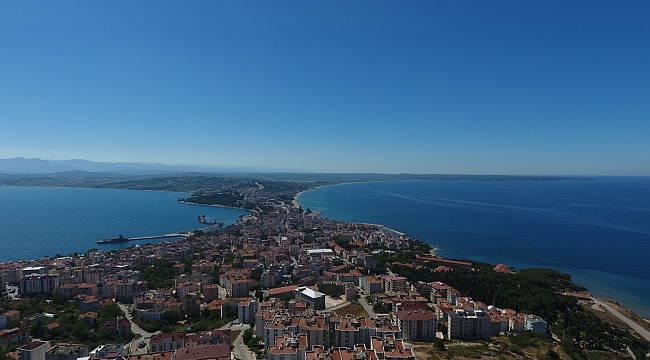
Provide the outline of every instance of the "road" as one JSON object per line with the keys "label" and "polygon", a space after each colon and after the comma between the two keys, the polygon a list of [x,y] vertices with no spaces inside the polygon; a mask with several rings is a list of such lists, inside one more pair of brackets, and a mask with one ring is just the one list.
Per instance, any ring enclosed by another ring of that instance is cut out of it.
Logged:
{"label": "road", "polygon": [[640,336],[644,338],[648,341],[650,341],[650,332],[639,325],[609,305],[593,297],[590,299],[596,304],[603,307],[628,325]]}
{"label": "road", "polygon": [[363,307],[367,313],[368,313],[370,318],[376,318],[376,314],[374,312],[372,308],[367,302],[363,294],[362,293],[359,299],[359,302]]}
{"label": "road", "polygon": [[235,321],[228,323],[224,325],[219,328],[221,330],[225,329],[229,329],[232,331],[242,331],[246,330],[250,328],[250,324],[246,324],[238,323],[236,319]]}
{"label": "road", "polygon": [[[234,349],[233,350],[233,354],[235,359],[248,360],[255,360],[255,356],[249,351],[247,346],[243,342],[243,330],[238,336],[233,344]],[[246,325],[248,328],[250,327]]]}
{"label": "road", "polygon": [[153,334],[160,333],[158,332],[154,333],[150,333],[139,327],[133,320],[130,312],[126,305],[119,303],[118,304],[118,305],[122,311],[126,314],[127,319],[131,322],[131,328],[134,333],[140,335],[140,336],[146,338],[150,338]]}
{"label": "road", "polygon": [[235,321],[230,322],[219,328],[220,329],[229,329],[232,331],[240,331],[238,336],[232,345],[233,345],[233,354],[235,359],[248,360],[255,360],[255,356],[249,351],[247,346],[243,342],[243,332],[246,330],[251,328],[249,324],[238,323],[235,319]]}

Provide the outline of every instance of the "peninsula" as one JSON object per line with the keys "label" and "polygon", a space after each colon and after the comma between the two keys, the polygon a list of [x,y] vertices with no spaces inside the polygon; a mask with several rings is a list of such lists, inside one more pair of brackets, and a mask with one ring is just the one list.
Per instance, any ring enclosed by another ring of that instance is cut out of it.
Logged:
{"label": "peninsula", "polygon": [[7,294],[0,304],[6,324],[0,335],[4,342],[0,354],[4,359],[13,350],[25,351],[43,341],[73,343],[93,349],[127,342],[119,352],[136,360],[139,353],[159,356],[169,349],[169,339],[182,338],[180,347],[190,349],[210,331],[214,336],[210,342],[232,344],[235,358],[251,356],[277,360],[276,354],[296,356],[302,352],[306,359],[362,353],[388,357],[387,352],[397,349],[406,358],[452,358],[496,355],[506,358],[643,358],[648,352],[647,323],[628,313],[627,323],[618,319],[625,310],[593,298],[576,286],[568,275],[549,269],[513,269],[504,264],[494,265],[463,259],[445,259],[432,255],[429,244],[381,225],[338,221],[325,218],[293,202],[297,193],[324,183],[320,182],[201,177],[197,178],[167,177],[122,181],[121,186],[136,187],[181,188],[184,180],[211,186],[192,190],[193,195],[181,201],[248,208],[254,211],[230,226],[197,232],[180,241],[144,244],[118,251],[92,249],[83,255],[0,264],[0,271]]}

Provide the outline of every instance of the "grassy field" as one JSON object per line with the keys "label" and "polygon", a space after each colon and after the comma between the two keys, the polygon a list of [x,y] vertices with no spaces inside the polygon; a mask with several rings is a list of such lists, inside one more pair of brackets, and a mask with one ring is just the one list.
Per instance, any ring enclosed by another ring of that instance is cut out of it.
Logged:
{"label": "grassy field", "polygon": [[351,314],[357,317],[368,317],[369,315],[365,310],[362,305],[361,305],[357,303],[355,304],[351,304],[339,309],[333,311],[336,313],[340,315],[344,316],[348,314]]}

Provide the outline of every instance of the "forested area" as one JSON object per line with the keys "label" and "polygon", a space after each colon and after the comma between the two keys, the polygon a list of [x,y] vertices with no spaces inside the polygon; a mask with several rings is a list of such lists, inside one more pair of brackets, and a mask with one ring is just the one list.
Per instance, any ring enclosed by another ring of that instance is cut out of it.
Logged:
{"label": "forested area", "polygon": [[600,320],[597,316],[580,306],[576,298],[561,294],[567,291],[579,291],[586,290],[573,284],[570,276],[555,270],[542,268],[524,269],[506,274],[493,271],[494,265],[473,262],[474,269],[470,271],[458,269],[448,272],[434,272],[432,268],[415,266],[411,267],[396,263],[391,265],[392,271],[406,277],[411,282],[422,281],[427,282],[440,281],[456,289],[464,296],[501,308],[510,308],[522,313],[539,315],[547,321],[550,331],[563,339],[563,348],[575,359],[587,359],[584,351],[574,347],[574,341],[593,342],[604,344],[615,344],[620,342],[639,343],[639,348],[635,350],[641,358],[648,350],[648,343],[640,340],[632,335],[629,330],[619,328]]}
{"label": "forested area", "polygon": [[244,200],[244,196],[240,194],[232,192],[224,192],[222,193],[200,194],[199,193],[195,194],[188,198],[182,199],[178,199],[184,201],[199,204],[210,205],[214,205],[214,204],[231,207],[241,207],[242,204],[237,203]]}

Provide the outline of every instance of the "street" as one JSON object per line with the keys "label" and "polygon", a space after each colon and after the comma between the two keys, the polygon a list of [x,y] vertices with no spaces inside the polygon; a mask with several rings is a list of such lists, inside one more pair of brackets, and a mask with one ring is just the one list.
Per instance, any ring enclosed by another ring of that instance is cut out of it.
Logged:
{"label": "street", "polygon": [[599,300],[593,297],[590,299],[596,303],[596,304],[604,307],[608,311],[631,327],[637,334],[648,341],[650,341],[650,332],[639,325],[606,303]]}
{"label": "street", "polygon": [[361,296],[359,298],[359,302],[363,307],[369,315],[370,318],[376,318],[376,314],[374,313],[373,309],[367,302],[363,294],[361,294]]}
{"label": "street", "polygon": [[145,338],[149,338],[154,334],[155,334],[159,332],[154,333],[150,333],[144,330],[137,325],[133,320],[130,312],[126,305],[122,304],[123,303],[118,303],[118,305],[122,311],[126,314],[127,319],[131,322],[131,328],[134,333],[140,335],[140,336]]}
{"label": "street", "polygon": [[234,346],[233,353],[235,359],[246,360],[255,360],[255,356],[251,354],[247,346],[243,342],[243,330],[236,339],[233,345]]}

